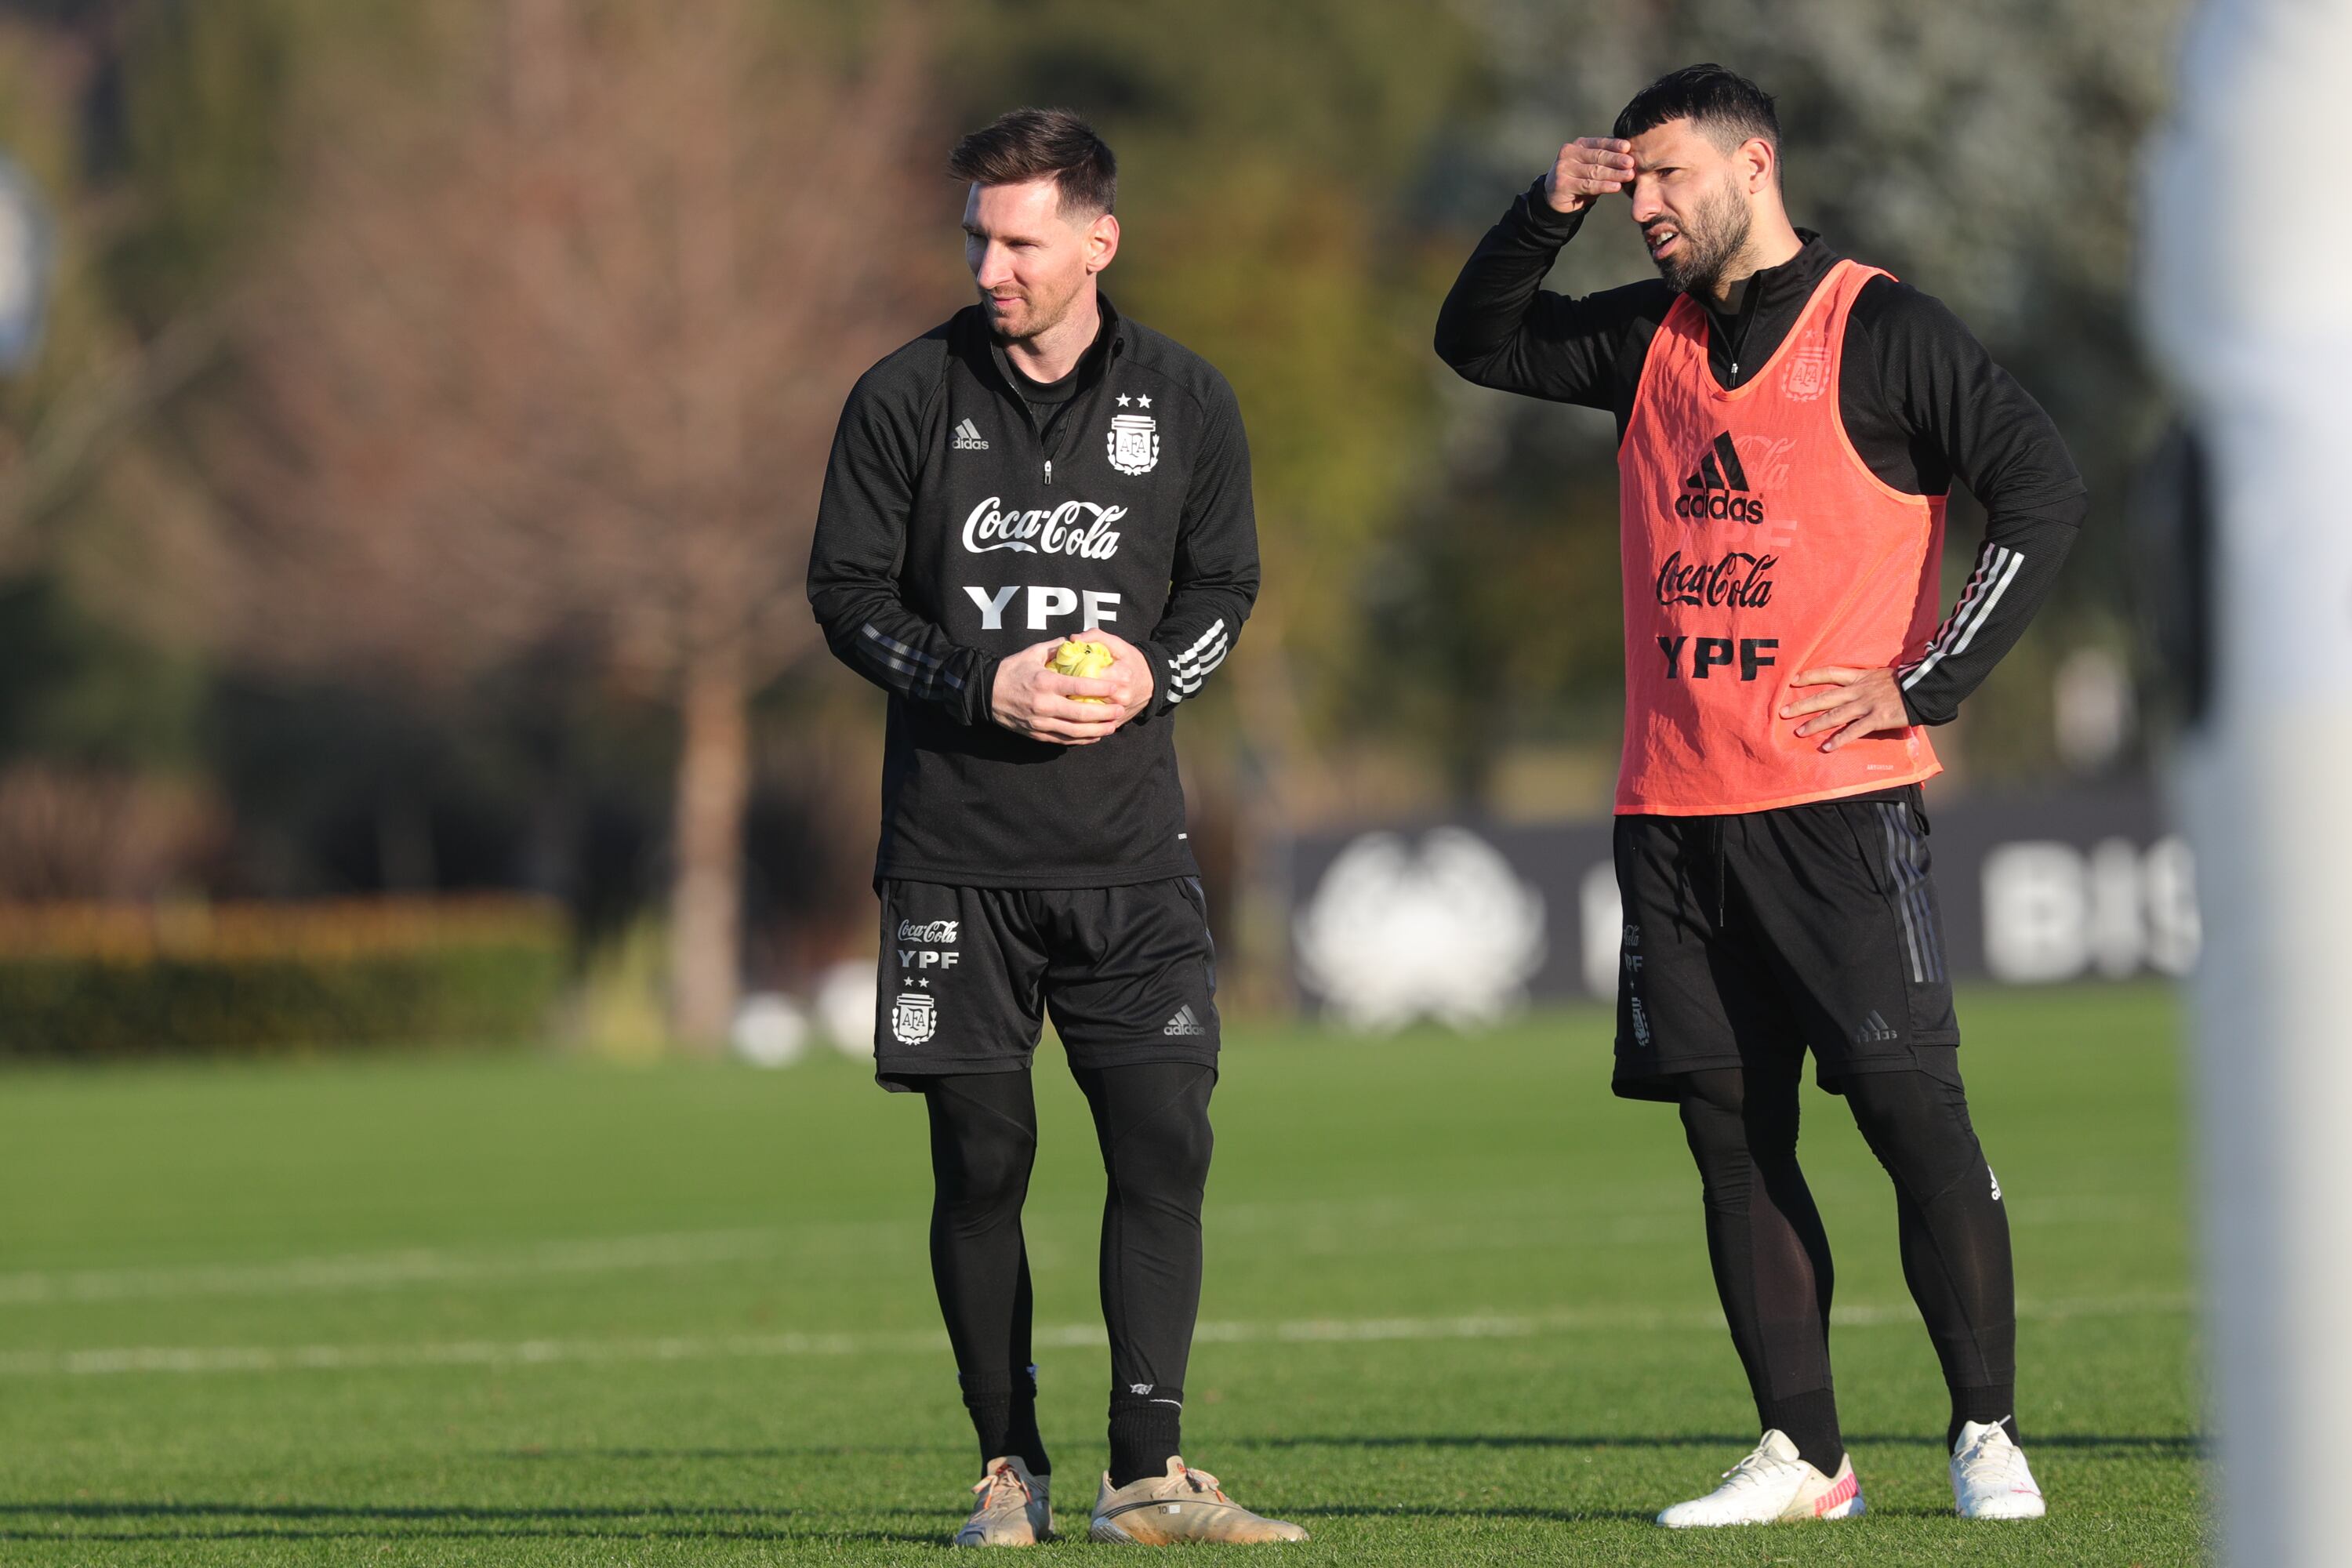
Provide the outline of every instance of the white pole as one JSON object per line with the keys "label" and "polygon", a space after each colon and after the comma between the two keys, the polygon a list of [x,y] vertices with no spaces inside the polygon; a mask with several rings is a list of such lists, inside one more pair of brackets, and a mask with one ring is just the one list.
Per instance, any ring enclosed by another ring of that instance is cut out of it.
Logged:
{"label": "white pole", "polygon": [[[2352,212],[2336,169],[2347,114],[2342,68],[2352,57],[2352,0],[2206,0],[2184,43],[2179,103],[2147,167],[2143,305],[2148,333],[2179,392],[2211,474],[2211,566],[2200,589],[2211,614],[2210,702],[2176,756],[2174,783],[2200,865],[2206,946],[2196,986],[2205,1265],[2225,1559],[2240,1568],[2314,1568],[2346,1562],[2343,1452],[2352,1432]],[[2158,572],[2189,572],[2186,561],[2151,563]]]}
{"label": "white pole", "polygon": [[0,373],[12,374],[28,366],[38,353],[48,299],[53,246],[51,224],[46,204],[34,184],[5,154],[0,154]]}

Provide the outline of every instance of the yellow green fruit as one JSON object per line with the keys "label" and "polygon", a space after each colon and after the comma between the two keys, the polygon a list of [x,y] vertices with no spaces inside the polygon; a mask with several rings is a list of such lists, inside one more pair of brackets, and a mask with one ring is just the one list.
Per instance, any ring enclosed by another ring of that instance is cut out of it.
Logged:
{"label": "yellow green fruit", "polygon": [[[1108,646],[1096,642],[1067,639],[1055,648],[1049,666],[1057,674],[1078,678],[1096,678],[1108,670],[1116,660]],[[1073,697],[1076,701],[1107,701],[1104,698]]]}

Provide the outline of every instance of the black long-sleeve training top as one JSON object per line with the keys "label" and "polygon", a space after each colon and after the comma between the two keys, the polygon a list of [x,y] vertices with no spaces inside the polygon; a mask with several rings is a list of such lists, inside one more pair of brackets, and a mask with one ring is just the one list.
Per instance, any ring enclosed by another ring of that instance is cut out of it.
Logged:
{"label": "black long-sleeve training top", "polygon": [[[849,394],[827,467],[807,582],[812,605],[835,654],[889,693],[877,878],[992,887],[1100,888],[1194,874],[1172,742],[1173,712],[1226,658],[1257,595],[1259,569],[1246,439],[1231,386],[1204,361],[1161,334],[1123,319],[1101,298],[1102,327],[1066,390],[1019,379],[975,304],[873,366]],[[1134,643],[1152,666],[1154,696],[1143,712],[1100,742],[1070,747],[1023,737],[993,722],[990,697],[1000,659],[1037,642],[1098,626]]]}
{"label": "black long-sleeve training top", "polygon": [[[1897,671],[1906,709],[1915,723],[1944,724],[2020,637],[2053,583],[2088,508],[2084,485],[2047,414],[1938,300],[1888,277],[1868,281],[1853,305],[1844,342],[1839,413],[1856,452],[1881,480],[1911,495],[1942,494],[1958,477],[1986,508],[1987,531],[1964,592],[1918,661]],[[1574,299],[1540,289],[1542,281],[1591,209],[1562,215],[1549,205],[1539,179],[1482,238],[1442,306],[1434,340],[1438,355],[1466,379],[1482,385],[1612,412],[1622,440],[1650,343],[1677,294],[1658,279]],[[1735,389],[1767,363],[1839,255],[1811,230],[1798,230],[1803,248],[1790,261],[1746,279],[1725,310],[1707,305],[1712,367],[1719,384]]]}

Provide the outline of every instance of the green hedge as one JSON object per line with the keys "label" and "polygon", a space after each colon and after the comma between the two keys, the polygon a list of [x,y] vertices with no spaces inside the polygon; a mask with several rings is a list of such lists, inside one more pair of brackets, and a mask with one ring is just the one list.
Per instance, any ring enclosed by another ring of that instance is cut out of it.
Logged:
{"label": "green hedge", "polygon": [[0,1059],[93,1059],[185,1053],[259,1053],[381,1045],[509,1043],[538,1037],[548,1028],[565,974],[567,941],[562,915],[547,906],[523,904],[433,906],[412,901],[401,905],[257,906],[190,920],[184,912],[141,921],[127,911],[0,912]]}

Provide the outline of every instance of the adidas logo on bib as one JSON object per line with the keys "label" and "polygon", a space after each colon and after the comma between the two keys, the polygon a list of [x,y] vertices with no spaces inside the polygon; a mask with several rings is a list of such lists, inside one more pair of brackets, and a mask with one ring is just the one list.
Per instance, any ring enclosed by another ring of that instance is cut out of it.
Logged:
{"label": "adidas logo on bib", "polygon": [[1164,1036],[1204,1036],[1208,1031],[1187,1004],[1168,1022],[1163,1031]]}
{"label": "adidas logo on bib", "polygon": [[1677,495],[1674,509],[1676,516],[1690,521],[1730,521],[1754,525],[1765,521],[1765,502],[1753,495],[1731,436],[1726,431],[1717,437],[1685,482],[1685,489],[1697,493]]}

